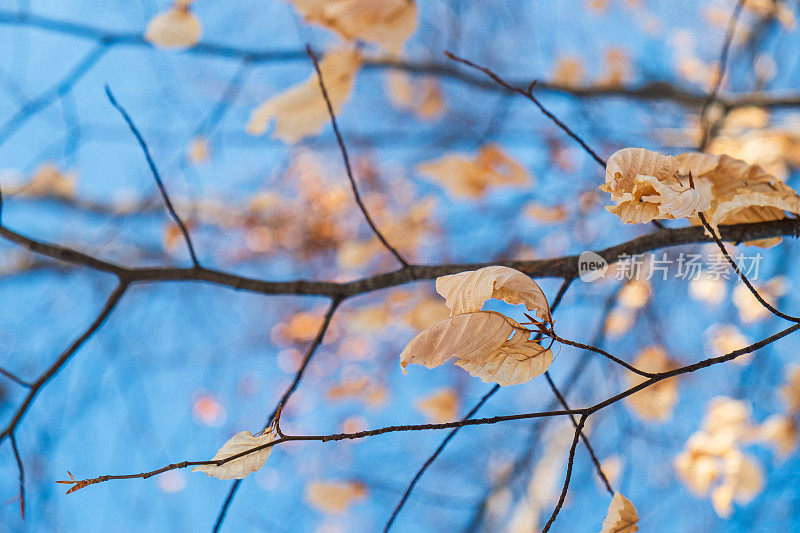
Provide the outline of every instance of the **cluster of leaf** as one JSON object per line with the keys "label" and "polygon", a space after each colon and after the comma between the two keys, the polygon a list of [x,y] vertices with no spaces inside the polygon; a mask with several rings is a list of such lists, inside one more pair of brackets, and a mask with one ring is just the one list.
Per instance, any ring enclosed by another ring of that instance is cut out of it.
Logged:
{"label": "cluster of leaf", "polygon": [[[704,213],[713,229],[722,224],[746,223],[777,220],[787,217],[785,212],[800,213],[800,196],[789,186],[757,165],[752,165],[725,155],[716,155],[694,152],[684,153],[674,157],[640,148],[625,148],[610,156],[606,169],[605,183],[599,189],[611,193],[614,205],[606,207],[610,212],[617,215],[627,224],[646,223],[656,219],[688,218],[693,224],[700,224],[699,213]],[[780,238],[754,243],[769,247],[779,242]]]}

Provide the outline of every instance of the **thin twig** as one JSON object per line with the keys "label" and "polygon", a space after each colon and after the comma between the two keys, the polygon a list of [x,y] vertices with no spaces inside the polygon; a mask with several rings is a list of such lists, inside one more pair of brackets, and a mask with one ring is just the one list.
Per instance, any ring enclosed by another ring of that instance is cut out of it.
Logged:
{"label": "thin twig", "polygon": [[17,464],[19,475],[18,474],[19,484],[19,500],[21,517],[24,521],[26,508],[25,501],[25,480],[24,465],[19,452],[15,434],[12,432],[10,436],[11,447]]}
{"label": "thin twig", "polygon": [[724,78],[727,65],[730,47],[735,33],[735,28],[744,4],[746,0],[738,0],[729,21],[727,31],[720,54],[719,63],[716,76],[713,87],[707,98],[704,100],[700,110],[700,125],[702,133],[702,137],[699,146],[699,151],[704,151],[710,142],[711,134],[711,127],[707,122],[707,113],[710,105],[716,100]]}
{"label": "thin twig", "polygon": [[547,533],[559,514],[565,500],[568,490],[571,478],[575,455],[577,445],[588,415],[582,415],[577,424],[575,430],[573,441],[571,445],[567,465],[567,469],[564,483],[556,506],[541,533]]}
{"label": "thin twig", "polygon": [[606,164],[605,160],[598,155],[594,150],[590,148],[586,142],[564,123],[540,103],[538,99],[532,93],[535,81],[528,85],[527,89],[523,89],[510,84],[490,69],[478,65],[466,59],[460,57],[448,51],[443,52],[447,57],[477,70],[485,74],[497,83],[508,90],[520,94],[535,104],[538,109],[569,136],[575,140],[601,167],[605,168]]}
{"label": "thin twig", "polygon": [[[601,466],[592,446],[584,432],[580,431],[580,436],[583,441],[593,463],[598,476],[601,480],[609,494],[613,495],[614,491]],[[564,409],[569,410],[570,408],[565,398],[555,384],[547,370],[544,375],[552,391]],[[575,429],[578,427],[578,422],[573,415],[568,415]]]}
{"label": "thin twig", "polygon": [[[218,466],[284,442],[301,441],[333,442],[344,440],[354,440],[397,432],[439,430],[469,426],[488,425],[510,421],[573,415],[581,415],[581,420],[658,382],[732,360],[757,350],[791,334],[800,329],[800,322],[790,327],[745,347],[733,351],[722,356],[708,358],[689,365],[661,373],[606,400],[582,409],[556,410],[498,416],[478,419],[468,419],[444,423],[390,426],[357,432],[322,435],[289,435],[219,460],[185,461],[168,465],[155,470],[135,474],[107,475],[80,480],[60,481],[64,483],[73,485],[69,492],[75,491],[90,485],[114,480],[131,479],[145,479],[171,470],[185,468],[189,466],[214,465]],[[579,432],[575,432],[577,442]],[[579,423],[580,430],[584,425]]]}
{"label": "thin twig", "polygon": [[179,229],[187,246],[192,262],[195,268],[200,267],[188,229],[177,213],[170,199],[160,174],[143,137],[128,113],[116,99],[108,85],[105,85],[105,91],[110,102],[122,116],[131,131],[134,135],[144,154],[148,165],[159,190],[168,212]]}
{"label": "thin twig", "polygon": [[5,438],[11,436],[31,405],[38,392],[47,384],[52,377],[60,371],[83,344],[102,326],[125,292],[128,285],[121,282],[115,289],[106,301],[99,314],[86,330],[39,376],[31,385],[27,395],[17,409],[14,415],[0,434],[0,442]]}
{"label": "thin twig", "polygon": [[335,135],[343,158],[344,164],[354,197],[363,215],[373,232],[386,249],[399,261],[404,268],[410,265],[400,254],[386,239],[377,227],[362,200],[356,184],[348,153],[341,133],[338,127],[333,107],[328,94],[318,60],[310,45],[306,45],[306,50],[313,63],[316,73],[322,95],[325,101]]}
{"label": "thin twig", "polygon": [[786,314],[777,309],[764,299],[753,285],[741,270],[737,264],[729,254],[723,242],[721,241],[713,227],[709,224],[704,214],[701,211],[698,216],[703,226],[710,234],[715,243],[725,258],[751,293],[763,307],[776,316],[792,322],[800,322],[800,318]]}
{"label": "thin twig", "polygon": [[[385,533],[390,530],[398,515],[407,501],[419,480],[425,472],[433,463],[444,450],[450,441],[461,427],[457,427],[450,431],[434,452],[425,462],[416,473],[408,485],[401,498],[395,507],[383,530]],[[464,417],[461,421],[471,419],[484,404],[500,389],[500,385],[495,385],[480,399]]]}

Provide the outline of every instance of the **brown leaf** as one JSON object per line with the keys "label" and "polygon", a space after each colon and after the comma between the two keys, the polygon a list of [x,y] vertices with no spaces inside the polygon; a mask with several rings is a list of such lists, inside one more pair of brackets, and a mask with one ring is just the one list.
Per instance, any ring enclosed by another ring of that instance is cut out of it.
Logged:
{"label": "brown leaf", "polygon": [[367,492],[366,486],[362,483],[355,481],[312,481],[306,487],[305,498],[308,503],[319,511],[335,514],[341,514],[345,512],[355,500],[365,499]]}
{"label": "brown leaf", "polygon": [[542,320],[551,322],[549,303],[541,288],[528,276],[512,268],[503,266],[489,266],[477,270],[439,277],[436,281],[436,291],[444,297],[452,315],[480,310],[485,302],[490,299],[499,299],[513,305],[524,304],[529,311],[535,311]]}
{"label": "brown leaf", "polygon": [[456,315],[438,322],[412,339],[400,355],[403,372],[408,364],[420,364],[429,368],[434,368],[453,358],[457,358],[456,364],[486,382],[495,382],[503,386],[523,383],[545,372],[552,361],[552,352],[528,338],[530,333],[512,320],[498,313],[489,310]]}
{"label": "brown leaf", "polygon": [[489,144],[480,148],[476,157],[461,153],[448,154],[438,159],[420,164],[416,169],[420,174],[440,182],[455,196],[474,198],[482,196],[490,187],[504,185],[522,185],[531,184],[533,180],[524,167],[506,154],[497,145]]}
{"label": "brown leaf", "polygon": [[377,44],[393,54],[400,54],[406,42],[417,27],[417,8],[414,0],[290,0],[308,22],[319,24],[336,32],[348,40],[359,40]]}
{"label": "brown leaf", "polygon": [[155,16],[149,23],[144,36],[147,41],[156,46],[166,48],[186,48],[194,46],[199,42],[202,32],[200,21],[189,10],[187,6],[176,6]]}
{"label": "brown leaf", "polygon": [[602,525],[601,529],[601,533],[634,533],[638,531],[638,515],[634,505],[619,492],[615,492]]}
{"label": "brown leaf", "polygon": [[[275,118],[276,124],[273,136],[289,144],[293,144],[311,135],[317,134],[330,119],[326,103],[321,92],[316,72],[312,74],[307,80],[267,100],[252,112],[247,128],[248,133],[255,135],[263,134],[271,121]],[[361,65],[361,57],[359,52],[354,50],[338,49],[325,54],[319,62],[320,69],[334,112],[338,113],[349,98],[355,77]]]}

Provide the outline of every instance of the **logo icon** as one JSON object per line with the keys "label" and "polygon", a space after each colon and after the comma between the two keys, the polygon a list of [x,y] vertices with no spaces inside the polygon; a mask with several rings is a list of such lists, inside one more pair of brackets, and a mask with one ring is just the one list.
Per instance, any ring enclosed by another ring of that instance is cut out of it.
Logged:
{"label": "logo icon", "polygon": [[605,259],[596,253],[591,251],[583,251],[578,258],[578,272],[580,279],[584,282],[592,282],[601,278],[606,272],[608,268],[608,264]]}

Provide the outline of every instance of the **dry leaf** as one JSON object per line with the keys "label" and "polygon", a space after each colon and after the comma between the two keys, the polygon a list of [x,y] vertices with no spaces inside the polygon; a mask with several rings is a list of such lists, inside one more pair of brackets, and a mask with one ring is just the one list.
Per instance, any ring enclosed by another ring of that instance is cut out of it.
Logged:
{"label": "dry leaf", "polygon": [[431,120],[440,117],[444,111],[445,107],[440,85],[435,78],[425,78],[416,82],[408,73],[400,71],[387,71],[386,76],[386,92],[393,105],[400,109],[414,112],[420,119]]}
{"label": "dry leaf", "polygon": [[436,291],[445,298],[447,307],[451,309],[451,316],[479,310],[488,299],[497,299],[513,305],[524,304],[529,311],[535,311],[542,320],[551,322],[550,308],[546,297],[540,287],[528,276],[510,267],[498,266],[489,266],[477,270],[439,277],[436,281]]}
{"label": "dry leaf", "polygon": [[[706,213],[709,224],[715,228],[721,224],[747,223],[782,219],[786,217],[785,212],[800,213],[800,196],[790,187],[757,165],[752,165],[725,155],[716,156],[716,166],[713,158],[703,154],[687,153],[678,155],[681,173],[691,171],[697,190],[711,198],[711,204]],[[779,238],[750,243],[769,247],[780,242]],[[699,219],[693,217],[692,224],[700,224]]]}
{"label": "dry leaf", "polygon": [[[638,148],[626,148],[611,155],[606,168],[606,182],[600,189],[612,194],[613,205],[606,208],[627,223],[643,223],[659,218],[689,218],[693,224],[701,224],[697,213],[704,212],[713,228],[721,224],[747,223],[783,219],[786,212],[800,213],[800,198],[794,190],[759,166],[749,164],[726,155],[717,156],[691,152],[672,157]],[[769,247],[779,242],[780,237],[749,243]],[[690,174],[693,178],[694,188],[689,179]]]}
{"label": "dry leaf", "polygon": [[525,209],[525,215],[533,219],[543,223],[555,223],[567,221],[568,214],[567,207],[560,205],[552,206],[548,206],[536,203],[529,203]]}
{"label": "dry leaf", "polygon": [[[326,103],[322,95],[316,73],[312,73],[309,79],[271,98],[262,104],[251,113],[247,128],[248,133],[255,135],[264,134],[271,120],[275,119],[276,125],[273,136],[287,143],[293,144],[308,136],[317,134],[330,119]],[[339,49],[326,53],[318,63],[334,113],[338,113],[349,98],[355,77],[361,64],[361,54],[354,50]]]}
{"label": "dry leaf", "polygon": [[608,508],[607,514],[601,528],[601,533],[634,533],[638,531],[638,523],[639,519],[634,505],[619,492],[615,492],[611,502]]}
{"label": "dry leaf", "polygon": [[[675,378],[661,381],[626,398],[626,402],[637,416],[646,421],[662,421],[669,418],[678,399],[678,384]],[[641,350],[632,363],[634,367],[647,372],[657,373],[671,370],[677,367],[669,358],[662,346],[650,346]],[[642,376],[629,372],[627,374],[629,388],[637,385],[647,380]]]}
{"label": "dry leaf", "polygon": [[[242,479],[252,472],[259,470],[266,462],[272,450],[272,445],[217,466],[213,464],[195,466],[192,471],[199,471],[220,479]],[[274,441],[277,434],[273,430],[269,430],[258,436],[253,436],[250,431],[239,432],[230,439],[217,451],[211,460],[221,460]]]}
{"label": "dry leaf", "polygon": [[186,48],[194,46],[199,42],[202,32],[200,21],[188,10],[188,5],[183,6],[177,5],[171,9],[154,16],[149,23],[144,36],[147,41],[156,46],[167,48]]}
{"label": "dry leaf", "polygon": [[795,366],[787,369],[786,381],[781,388],[781,395],[785,403],[790,414],[797,415],[800,411],[800,366]]}
{"label": "dry leaf", "polygon": [[452,358],[457,358],[456,364],[485,382],[495,382],[503,386],[523,383],[545,372],[552,362],[552,352],[529,339],[530,332],[511,319],[492,311],[478,311],[456,315],[438,322],[412,339],[400,355],[403,372],[408,364],[420,364],[430,368],[437,367]]}
{"label": "dry leaf", "polygon": [[209,157],[209,148],[207,139],[200,137],[195,137],[190,143],[187,153],[187,158],[190,163],[200,163],[208,161]]}
{"label": "dry leaf", "polygon": [[757,432],[757,439],[773,447],[780,457],[785,458],[797,448],[800,435],[798,432],[798,424],[794,419],[780,414],[776,414],[771,416],[760,425]]}
{"label": "dry leaf", "polygon": [[55,165],[48,163],[44,163],[35,170],[29,182],[24,186],[19,193],[32,196],[54,196],[66,199],[75,197],[76,181],[75,175],[61,172]]}
{"label": "dry leaf", "polygon": [[556,59],[555,69],[551,79],[552,84],[561,85],[567,87],[578,87],[585,81],[585,70],[582,59],[578,57],[566,56],[561,56]]}
{"label": "dry leaf", "polygon": [[355,500],[359,500],[365,498],[367,494],[366,486],[362,483],[354,481],[312,481],[306,487],[305,498],[308,503],[319,511],[336,514],[341,514],[345,512]]}
{"label": "dry leaf", "polygon": [[452,153],[437,159],[420,164],[416,169],[420,174],[440,182],[455,196],[474,198],[482,196],[489,187],[503,185],[527,185],[532,183],[533,179],[521,165],[502,151],[499,147],[493,144],[489,144],[480,148],[476,157],[461,153]]}
{"label": "dry leaf", "polygon": [[291,0],[306,21],[319,24],[336,32],[348,40],[359,40],[377,44],[393,54],[400,54],[406,42],[417,27],[417,8],[414,0]]}
{"label": "dry leaf", "polygon": [[459,397],[456,391],[450,388],[446,388],[435,392],[417,402],[417,408],[424,413],[431,422],[436,423],[450,422],[456,419],[458,414]]}

